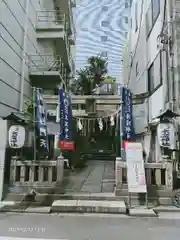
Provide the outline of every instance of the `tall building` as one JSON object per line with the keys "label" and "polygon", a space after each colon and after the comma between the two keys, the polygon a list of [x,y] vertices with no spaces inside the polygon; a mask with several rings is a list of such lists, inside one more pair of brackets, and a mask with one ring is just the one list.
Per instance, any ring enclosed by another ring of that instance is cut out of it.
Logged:
{"label": "tall building", "polygon": [[[132,25],[128,35],[128,39],[125,51],[124,59],[123,76],[122,76],[124,83],[141,101],[137,102],[133,107],[135,129],[137,136],[141,137],[147,156],[148,161],[153,162],[158,162],[163,161],[164,156],[169,154],[168,149],[170,142],[168,139],[170,132],[162,136],[163,145],[161,143],[158,136],[158,128],[160,121],[160,115],[162,120],[164,114],[168,109],[178,114],[180,110],[179,99],[180,84],[179,55],[180,44],[179,39],[180,34],[179,22],[180,16],[179,1],[172,1],[150,0],[146,1],[140,0],[133,0],[131,10]],[[169,122],[174,122],[175,131],[179,132],[176,127],[179,123],[179,119],[171,120],[172,116],[168,115]],[[170,16],[173,16],[171,20],[172,24],[168,25]],[[167,145],[165,149],[161,146],[165,145],[167,141]],[[176,149],[176,144],[172,148]],[[175,136],[175,142],[178,141]],[[167,138],[163,136],[168,136]]]}
{"label": "tall building", "polygon": [[[75,0],[0,0],[0,117],[7,117],[11,112],[24,111],[24,101],[29,100],[32,104],[32,87],[41,88],[44,95],[48,95],[52,100],[52,94],[57,94],[59,85],[68,85],[70,79],[75,72],[74,65],[73,54],[71,51],[72,46],[75,45],[75,33],[73,23],[73,18],[72,9],[75,5]],[[0,125],[2,138],[1,144],[0,175],[0,201],[2,198],[2,194],[6,193],[10,178],[9,174],[10,162],[7,157],[5,162],[5,146],[7,146],[6,139],[8,129],[5,121]],[[48,109],[57,108],[57,100],[54,105],[47,103]],[[48,134],[52,132],[52,128],[48,127]],[[27,139],[29,139],[30,131],[28,131]],[[49,147],[51,152],[52,147],[50,142]]]}
{"label": "tall building", "polygon": [[77,33],[76,38],[76,68],[78,69],[83,68],[88,58],[93,55],[100,55],[108,60],[108,75],[115,77],[120,82],[122,53],[126,37],[129,24],[128,23],[128,15],[130,4],[130,0],[80,0],[77,5],[76,12],[76,29]]}
{"label": "tall building", "polygon": [[73,58],[71,52],[71,47],[74,42],[74,33],[72,11],[72,7],[75,6],[74,0],[16,0],[10,1],[4,0],[0,0],[0,117],[6,116],[12,112],[20,110],[23,110],[24,101],[30,99],[32,95],[32,86],[43,88],[46,91],[54,91],[62,81],[67,82],[71,76],[70,73],[75,72],[74,67]]}

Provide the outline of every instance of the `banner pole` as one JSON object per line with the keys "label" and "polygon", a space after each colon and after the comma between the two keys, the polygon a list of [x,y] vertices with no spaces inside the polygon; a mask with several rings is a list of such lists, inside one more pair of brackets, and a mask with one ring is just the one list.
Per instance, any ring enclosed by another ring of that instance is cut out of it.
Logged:
{"label": "banner pole", "polygon": [[123,87],[121,87],[121,96],[120,94],[121,98],[121,102],[120,113],[120,149],[121,159],[125,160],[124,159],[124,156],[122,156],[123,154],[123,102],[122,98],[123,94]]}
{"label": "banner pole", "polygon": [[37,88],[33,87],[33,119],[34,133],[34,160],[35,162],[37,157],[36,152],[36,146],[37,148],[36,143],[36,89]]}

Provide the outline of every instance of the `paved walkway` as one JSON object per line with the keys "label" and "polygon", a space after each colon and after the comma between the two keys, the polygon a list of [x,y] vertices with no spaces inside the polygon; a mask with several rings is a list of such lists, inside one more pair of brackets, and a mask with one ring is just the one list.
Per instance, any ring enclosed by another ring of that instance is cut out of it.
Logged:
{"label": "paved walkway", "polygon": [[68,193],[83,193],[81,192],[88,193],[98,193],[105,192],[103,193],[109,192],[113,192],[114,188],[115,178],[114,165],[114,161],[90,161],[88,162],[87,163],[87,167],[81,171],[77,172],[71,172],[68,178],[68,183],[65,188],[65,192]]}

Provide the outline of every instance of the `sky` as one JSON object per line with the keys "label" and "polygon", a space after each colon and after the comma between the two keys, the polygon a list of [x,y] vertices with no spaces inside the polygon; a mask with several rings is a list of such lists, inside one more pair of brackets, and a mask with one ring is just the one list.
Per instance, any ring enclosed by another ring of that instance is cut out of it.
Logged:
{"label": "sky", "polygon": [[127,0],[81,0],[77,5],[74,15],[75,15],[76,33],[76,69],[83,68],[86,63],[87,59],[91,56],[100,54],[108,59],[108,75],[116,78],[119,83],[122,69],[121,63],[124,44],[126,37],[126,33],[128,29],[128,9],[124,2]]}

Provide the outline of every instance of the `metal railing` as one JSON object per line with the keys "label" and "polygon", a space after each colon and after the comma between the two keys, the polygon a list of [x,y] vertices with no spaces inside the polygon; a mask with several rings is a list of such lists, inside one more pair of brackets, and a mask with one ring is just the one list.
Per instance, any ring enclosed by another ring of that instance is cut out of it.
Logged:
{"label": "metal railing", "polygon": [[61,11],[45,11],[41,10],[43,11],[37,11],[36,14],[37,23],[54,23],[58,25],[65,25],[66,17],[65,18],[65,13]]}
{"label": "metal railing", "polygon": [[57,55],[56,56],[50,55],[39,55],[35,54],[37,55],[29,55],[28,58],[28,64],[29,70],[30,72],[34,72],[41,71],[39,72],[48,71],[59,71],[61,74],[63,71],[63,65],[64,65],[62,61],[61,56]]}

